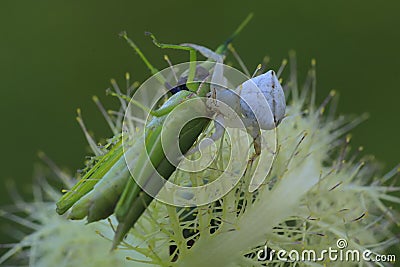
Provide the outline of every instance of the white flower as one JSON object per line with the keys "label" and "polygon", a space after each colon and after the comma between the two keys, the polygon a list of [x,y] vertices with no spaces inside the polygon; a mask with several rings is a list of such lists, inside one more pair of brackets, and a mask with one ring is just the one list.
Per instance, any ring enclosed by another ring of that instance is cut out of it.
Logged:
{"label": "white flower", "polygon": [[[398,167],[385,175],[381,174],[372,157],[359,155],[362,149],[352,152],[349,145],[350,137],[344,135],[365,118],[334,117],[334,104],[330,109],[327,103],[336,96],[333,91],[321,106],[314,105],[315,91],[315,61],[307,79],[308,83],[300,93],[297,87],[296,69],[291,68],[290,79],[285,83],[286,93],[290,92],[291,100],[287,109],[287,116],[277,129],[279,149],[271,170],[264,185],[253,194],[247,191],[250,176],[248,172],[238,185],[220,200],[209,205],[188,209],[178,209],[154,201],[140,221],[148,224],[138,224],[135,234],[152,246],[152,253],[144,253],[158,265],[161,259],[166,266],[259,266],[263,263],[280,266],[285,263],[274,258],[270,261],[258,261],[257,254],[265,245],[274,250],[314,250],[318,253],[330,247],[336,248],[337,239],[345,239],[348,244],[347,248],[362,251],[369,249],[376,253],[382,253],[389,247],[398,242],[398,238],[393,236],[389,228],[394,222],[398,222],[398,217],[385,203],[389,202],[400,203],[400,199],[389,194],[400,189],[390,185],[389,180],[399,172]],[[188,181],[199,184],[204,180],[213,181],[219,174],[218,168],[229,160],[228,153],[224,153],[222,158],[213,167],[201,173],[176,172],[172,178],[178,183]],[[341,261],[331,262],[329,258],[325,257],[314,264],[342,265]],[[240,135],[232,137],[231,144],[241,143]],[[228,149],[229,141],[223,141],[223,148]],[[288,265],[305,264],[313,264],[299,261]],[[348,266],[359,262],[345,262]]]}
{"label": "white flower", "polygon": [[[253,193],[248,192],[249,177],[254,170],[250,168],[235,188],[219,200],[208,205],[192,208],[176,208],[154,200],[117,251],[109,252],[111,243],[94,232],[99,231],[106,238],[112,238],[113,228],[104,221],[87,225],[81,222],[73,222],[56,215],[54,203],[40,200],[30,203],[17,204],[18,209],[26,212],[26,216],[2,213],[6,217],[31,228],[31,232],[1,258],[1,263],[22,249],[30,266],[141,266],[210,266],[272,266],[325,265],[333,266],[344,264],[339,261],[331,261],[327,258],[314,262],[305,261],[286,263],[275,258],[265,261],[258,259],[259,253],[266,245],[270,250],[301,251],[307,249],[319,252],[330,247],[337,248],[337,240],[346,240],[348,249],[370,250],[376,253],[384,253],[387,248],[398,242],[398,238],[393,236],[389,228],[398,221],[398,216],[386,203],[400,203],[400,199],[390,194],[400,189],[391,185],[391,179],[400,172],[397,167],[386,175],[382,175],[373,158],[360,155],[362,150],[350,151],[350,137],[344,135],[364,118],[335,117],[335,104],[329,108],[328,102],[332,99],[336,100],[333,91],[322,105],[318,106],[314,103],[315,95],[315,62],[313,62],[305,87],[299,92],[294,58],[288,81],[284,83],[285,94],[290,94],[286,117],[277,129],[278,150],[270,173],[262,186]],[[215,180],[219,176],[221,167],[229,160],[228,153],[223,153],[211,167],[200,173],[176,172],[170,179],[177,183],[196,185]],[[115,120],[107,119],[114,132],[118,134],[126,101],[121,96],[122,109],[118,112]],[[229,144],[238,144],[243,135],[233,135],[230,142],[224,140],[222,150],[228,149]],[[102,153],[88,134],[86,134],[95,153]],[[52,193],[54,202],[58,197],[45,183],[45,191]],[[359,264],[357,262],[345,262],[346,266]],[[136,263],[125,260],[126,255]],[[264,141],[269,142],[267,134]]]}

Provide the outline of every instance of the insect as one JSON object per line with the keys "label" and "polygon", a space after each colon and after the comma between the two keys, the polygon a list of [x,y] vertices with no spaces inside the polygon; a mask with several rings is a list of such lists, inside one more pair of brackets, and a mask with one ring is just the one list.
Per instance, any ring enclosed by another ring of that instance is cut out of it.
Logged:
{"label": "insect", "polygon": [[[243,124],[254,141],[254,148],[257,156],[261,153],[260,130],[270,130],[276,128],[285,116],[286,102],[284,92],[276,74],[273,70],[252,78],[242,84],[234,90],[227,88],[227,80],[223,75],[222,56],[205,47],[193,44],[183,44],[183,46],[191,47],[198,51],[205,56],[216,61],[216,63],[211,82],[208,105],[209,109],[216,114],[214,123],[215,127],[215,131],[210,138],[213,142],[222,137],[225,127],[238,128],[243,126],[237,119],[237,116],[232,116],[232,111],[241,116]],[[221,102],[232,108],[226,112],[220,108]],[[191,153],[199,149],[196,147]]]}
{"label": "insect", "polygon": [[[173,47],[179,49],[190,47],[201,53],[204,56],[216,62],[213,71],[210,87],[210,92],[206,95],[210,98],[207,102],[208,109],[214,116],[214,124],[215,130],[212,135],[208,138],[203,139],[201,143],[190,150],[187,154],[191,154],[200,150],[200,145],[203,149],[219,139],[224,135],[225,127],[236,128],[244,128],[253,139],[253,144],[255,153],[250,159],[246,169],[250,170],[255,159],[260,160],[262,137],[261,130],[271,130],[276,128],[285,116],[286,102],[283,90],[276,73],[272,70],[258,76],[249,79],[241,84],[235,89],[228,88],[228,79],[224,75],[223,55],[217,53],[205,47],[194,44],[182,44],[181,47]],[[250,180],[248,190],[253,193],[263,182],[270,169],[270,165],[264,172],[260,174],[254,175]],[[158,43],[153,35],[153,40],[158,46],[163,47],[163,45]],[[274,159],[275,153],[273,149],[272,156]],[[269,165],[265,161],[263,164]],[[275,140],[275,145],[277,144],[277,140]],[[271,165],[274,160],[270,161]]]}
{"label": "insect", "polygon": [[[106,218],[114,212],[119,222],[114,238],[113,248],[117,247],[151,201],[152,197],[143,192],[131,175],[143,181],[147,181],[152,174],[154,165],[159,173],[166,179],[174,172],[176,167],[167,160],[162,146],[160,133],[168,113],[181,103],[196,96],[209,96],[207,103],[208,110],[216,114],[215,122],[216,130],[212,137],[213,141],[221,137],[221,127],[236,127],[236,122],[230,120],[230,114],[223,111],[215,101],[224,102],[241,116],[246,129],[254,139],[256,153],[260,152],[260,129],[267,130],[277,126],[282,118],[284,111],[284,99],[282,89],[273,72],[268,72],[250,80],[234,90],[224,88],[226,83],[222,67],[223,57],[228,45],[247,23],[251,19],[250,15],[238,28],[227,42],[217,48],[214,52],[207,48],[191,44],[177,45],[161,44],[152,36],[155,44],[162,48],[169,48],[190,51],[190,66],[188,72],[180,78],[185,81],[185,86],[175,87],[168,86],[165,78],[153,67],[135,44],[129,39],[125,33],[121,35],[131,45],[160,83],[170,89],[171,97],[159,108],[150,112],[154,117],[146,129],[146,133],[144,137],[145,149],[139,149],[134,143],[129,150],[124,152],[122,148],[123,135],[109,152],[101,157],[99,161],[86,173],[80,181],[57,202],[57,212],[62,214],[71,209],[69,217],[73,219],[82,219],[87,216],[89,222]],[[199,118],[184,125],[179,142],[179,146],[183,153],[188,152],[198,137],[204,130],[210,121],[205,118]],[[198,82],[194,82],[195,76],[203,71],[205,76],[214,67],[211,82],[220,86],[210,86],[209,90],[203,90]],[[260,94],[266,96],[268,105],[263,108],[259,108],[258,87],[266,89]],[[196,66],[196,50],[210,59],[200,66]],[[135,164],[132,173],[128,171],[123,153],[132,159]],[[156,192],[162,188],[157,186],[152,189]],[[254,123],[259,116],[262,123]],[[177,125],[180,121],[171,121]]]}

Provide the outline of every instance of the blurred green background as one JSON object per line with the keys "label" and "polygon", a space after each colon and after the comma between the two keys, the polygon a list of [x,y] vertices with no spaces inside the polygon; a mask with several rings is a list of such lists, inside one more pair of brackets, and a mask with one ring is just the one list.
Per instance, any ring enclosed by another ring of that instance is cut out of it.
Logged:
{"label": "blurred green background", "polygon": [[[148,76],[148,71],[141,61],[118,35],[121,30],[126,30],[158,68],[167,66],[162,57],[165,52],[153,46],[149,38],[144,36],[144,31],[151,31],[162,41],[174,43],[191,42],[215,47],[225,39],[250,11],[255,11],[255,18],[235,42],[235,46],[251,70],[268,54],[271,58],[270,68],[277,68],[290,49],[297,50],[301,82],[313,57],[317,59],[318,100],[322,101],[331,89],[337,89],[340,93],[339,112],[346,114],[361,114],[368,111],[371,118],[352,131],[353,135],[352,147],[363,145],[367,154],[374,154],[382,162],[387,172],[399,162],[398,150],[400,146],[399,106],[400,88],[400,1],[390,0],[378,2],[365,0],[309,1],[288,0],[278,1],[126,1],[72,0],[66,1],[44,0],[30,1],[2,0],[0,6],[0,105],[1,139],[0,205],[12,202],[3,183],[7,180],[13,180],[21,192],[28,193],[31,188],[34,162],[38,162],[37,151],[42,150],[61,166],[69,169],[71,173],[80,168],[87,152],[86,142],[75,120],[76,108],[81,106],[85,121],[96,137],[109,136],[110,132],[91,99],[91,95],[98,95],[108,105],[114,106],[116,100],[105,98],[105,92],[111,77],[123,84],[125,71],[130,71],[132,79],[141,81]],[[189,59],[186,52],[168,52],[172,61],[176,63]],[[6,239],[1,233],[0,244]]]}

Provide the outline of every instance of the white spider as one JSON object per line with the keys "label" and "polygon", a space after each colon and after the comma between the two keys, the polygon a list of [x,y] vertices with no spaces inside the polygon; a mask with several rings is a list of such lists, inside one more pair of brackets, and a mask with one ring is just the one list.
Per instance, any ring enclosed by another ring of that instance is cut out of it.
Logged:
{"label": "white spider", "polygon": [[[206,146],[222,137],[225,127],[236,128],[245,126],[246,130],[252,137],[254,141],[254,148],[257,156],[261,153],[261,143],[260,130],[271,130],[278,126],[284,117],[285,113],[286,105],[284,93],[281,85],[275,72],[271,70],[256,77],[251,78],[243,83],[234,90],[227,89],[227,80],[224,76],[223,69],[223,56],[220,55],[205,47],[193,44],[184,44],[182,45],[191,47],[198,51],[206,57],[216,61],[211,81],[210,90],[210,97],[207,103],[208,108],[216,114],[214,122],[215,126],[215,131],[206,144],[201,144]],[[228,109],[222,107],[221,102],[230,107]],[[190,154],[200,149],[197,147],[189,152]],[[239,114],[241,121],[237,120]]]}

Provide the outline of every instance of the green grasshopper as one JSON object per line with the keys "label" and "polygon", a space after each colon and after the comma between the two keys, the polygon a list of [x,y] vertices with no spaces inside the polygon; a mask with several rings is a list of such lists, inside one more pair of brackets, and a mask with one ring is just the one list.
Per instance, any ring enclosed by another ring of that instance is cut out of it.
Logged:
{"label": "green grasshopper", "polygon": [[[152,36],[154,43],[161,48],[167,48],[185,50],[190,52],[190,66],[186,80],[187,90],[180,91],[169,98],[159,109],[150,112],[154,117],[146,128],[145,140],[137,140],[137,142],[145,141],[146,151],[138,151],[136,143],[129,144],[132,148],[125,152],[123,148],[124,136],[120,136],[108,153],[99,157],[97,163],[84,175],[80,181],[57,202],[57,213],[62,214],[71,209],[69,219],[82,219],[87,216],[88,223],[106,218],[114,212],[118,220],[118,224],[113,242],[113,248],[116,248],[141,215],[152,200],[150,196],[143,192],[132,177],[126,165],[126,160],[134,163],[133,175],[143,180],[148,179],[151,174],[149,163],[155,166],[158,172],[166,179],[175,171],[175,167],[167,160],[161,146],[160,133],[163,126],[163,122],[171,110],[181,103],[197,96],[205,97],[209,90],[206,86],[200,86],[200,82],[194,82],[198,66],[196,66],[196,51],[198,47],[175,45],[161,44]],[[190,122],[183,127],[179,140],[179,145],[182,152],[186,154],[209,123],[209,119],[199,118]],[[158,74],[158,70],[151,65],[137,46],[123,32],[123,36],[139,55],[150,70],[157,78],[161,84],[166,85],[166,79]],[[227,52],[228,46],[252,17],[251,13],[242,23],[227,41],[216,49],[214,53],[222,56]],[[200,67],[209,70],[216,64],[212,61],[207,61]],[[171,124],[180,122],[172,119]],[[198,110],[200,115],[205,110]],[[149,155],[150,161],[146,160]]]}

